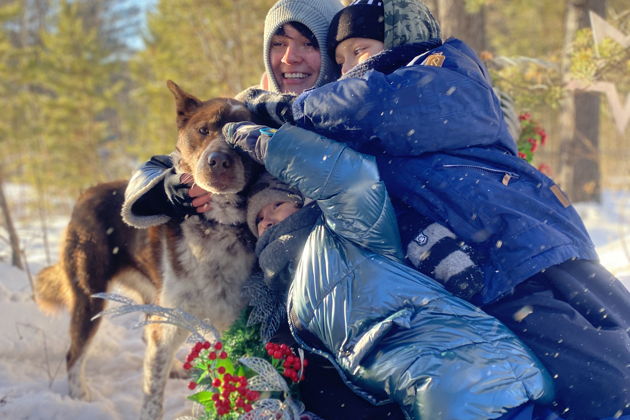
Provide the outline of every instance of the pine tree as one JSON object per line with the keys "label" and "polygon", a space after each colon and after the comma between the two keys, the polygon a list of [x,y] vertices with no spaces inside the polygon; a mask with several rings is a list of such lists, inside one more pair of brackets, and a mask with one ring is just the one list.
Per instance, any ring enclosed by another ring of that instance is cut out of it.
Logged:
{"label": "pine tree", "polygon": [[98,36],[98,27],[90,26],[83,16],[82,3],[62,0],[55,18],[54,29],[41,34],[42,50],[37,62],[38,94],[42,107],[42,116],[45,127],[41,135],[42,146],[37,165],[45,165],[54,173],[54,185],[63,185],[66,190],[71,189],[77,192],[90,185],[105,179],[104,170],[108,157],[108,142],[115,140],[108,118],[108,112],[116,108],[116,95],[122,89],[122,83],[113,79],[121,69],[115,51]]}

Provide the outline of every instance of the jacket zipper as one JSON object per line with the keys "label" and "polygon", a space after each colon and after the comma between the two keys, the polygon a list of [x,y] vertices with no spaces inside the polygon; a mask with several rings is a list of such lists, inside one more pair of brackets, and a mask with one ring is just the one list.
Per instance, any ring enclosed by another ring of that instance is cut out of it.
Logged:
{"label": "jacket zipper", "polygon": [[501,174],[503,175],[502,181],[501,181],[503,185],[507,186],[512,178],[517,179],[520,177],[518,174],[508,171],[492,168],[480,166],[473,165],[459,164],[445,164],[441,166],[444,168],[466,168],[477,169],[488,172],[492,173]]}

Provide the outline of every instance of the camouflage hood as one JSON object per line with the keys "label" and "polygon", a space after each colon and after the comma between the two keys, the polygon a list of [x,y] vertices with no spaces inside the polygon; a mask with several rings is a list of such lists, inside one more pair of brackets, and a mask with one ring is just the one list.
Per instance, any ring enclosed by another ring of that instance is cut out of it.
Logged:
{"label": "camouflage hood", "polygon": [[440,32],[440,27],[437,21],[430,12],[427,6],[419,0],[382,0],[384,9],[384,45],[386,50],[402,45],[427,41],[431,39],[438,39],[441,37]]}

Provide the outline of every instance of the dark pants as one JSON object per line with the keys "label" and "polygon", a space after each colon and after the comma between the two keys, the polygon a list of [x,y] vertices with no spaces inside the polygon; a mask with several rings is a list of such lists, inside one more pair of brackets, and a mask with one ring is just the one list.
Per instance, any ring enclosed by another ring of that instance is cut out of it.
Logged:
{"label": "dark pants", "polygon": [[397,404],[390,404],[383,406],[375,406],[355,394],[343,383],[334,367],[323,357],[308,353],[309,365],[307,369],[309,373],[305,381],[300,384],[300,399],[309,410],[326,420],[336,420],[340,419],[355,420],[404,420],[403,412]]}
{"label": "dark pants", "polygon": [[577,259],[552,267],[527,280],[515,288],[513,293],[483,308],[489,314],[499,319],[526,343],[539,358],[553,378],[556,390],[555,410],[562,418],[583,420],[610,417],[621,414],[630,414],[630,292],[610,273],[599,264]]}
{"label": "dark pants", "polygon": [[[299,383],[299,399],[304,403],[306,410],[325,420],[337,420],[341,419],[354,420],[404,420],[405,418],[399,406],[394,403],[377,407],[354,393],[341,379],[337,371],[327,359],[307,351],[305,355],[309,363],[305,370],[305,379]],[[288,324],[284,323],[280,328],[278,332],[270,341],[278,343],[284,343],[292,347],[297,347],[296,343],[289,331]],[[315,347],[322,347],[311,343]]]}

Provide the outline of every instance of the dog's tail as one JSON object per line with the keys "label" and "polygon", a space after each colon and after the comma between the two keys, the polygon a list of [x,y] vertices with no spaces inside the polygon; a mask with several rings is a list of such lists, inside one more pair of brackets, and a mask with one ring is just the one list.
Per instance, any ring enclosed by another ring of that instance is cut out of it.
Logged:
{"label": "dog's tail", "polygon": [[37,275],[35,279],[35,299],[37,304],[42,311],[46,313],[52,314],[65,307],[70,307],[72,293],[69,281],[61,263],[56,264],[42,269]]}

